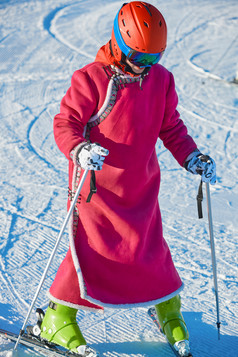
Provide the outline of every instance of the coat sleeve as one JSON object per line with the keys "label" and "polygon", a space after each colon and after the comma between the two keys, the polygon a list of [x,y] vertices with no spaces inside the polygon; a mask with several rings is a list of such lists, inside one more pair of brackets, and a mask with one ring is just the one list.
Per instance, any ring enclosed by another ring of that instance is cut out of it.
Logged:
{"label": "coat sleeve", "polygon": [[60,109],[60,113],[55,116],[54,121],[54,132],[55,140],[59,148],[69,160],[70,156],[70,152],[79,144],[86,140],[83,136],[84,128],[97,106],[98,100],[98,92],[92,80],[87,73],[79,70],[72,75],[71,86],[66,93],[61,102]]}
{"label": "coat sleeve", "polygon": [[180,115],[176,108],[178,103],[178,99],[175,87],[174,79],[172,73],[169,73],[170,79],[169,86],[166,95],[166,101],[164,117],[162,125],[160,131],[159,137],[163,142],[164,146],[169,150],[182,167],[185,161],[185,160],[189,154],[197,148],[197,146],[192,137],[188,135],[187,129],[185,125],[181,119],[180,120]]}

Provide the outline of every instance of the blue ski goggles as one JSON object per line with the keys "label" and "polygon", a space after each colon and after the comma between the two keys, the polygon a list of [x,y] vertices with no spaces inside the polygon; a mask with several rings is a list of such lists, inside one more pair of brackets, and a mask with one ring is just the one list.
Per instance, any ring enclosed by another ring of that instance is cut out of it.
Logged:
{"label": "blue ski goggles", "polygon": [[131,63],[141,68],[150,67],[155,64],[159,62],[162,57],[164,53],[164,51],[163,51],[159,53],[145,53],[139,52],[130,48],[130,47],[126,45],[120,32],[118,21],[118,17],[120,10],[119,11],[116,16],[114,22],[114,33],[116,41],[120,49]]}
{"label": "blue ski goggles", "polygon": [[151,54],[138,52],[131,49],[127,56],[127,59],[132,63],[137,66],[141,68],[146,67],[150,67],[155,64],[159,62],[162,57],[164,53],[164,51],[156,54]]}

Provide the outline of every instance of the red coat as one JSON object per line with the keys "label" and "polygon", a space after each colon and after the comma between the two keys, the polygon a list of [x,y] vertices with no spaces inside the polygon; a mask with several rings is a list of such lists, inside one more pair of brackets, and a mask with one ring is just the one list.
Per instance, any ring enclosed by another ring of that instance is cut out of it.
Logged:
{"label": "red coat", "polygon": [[[160,170],[155,148],[158,137],[170,151],[181,166],[189,154],[197,147],[192,138],[187,134],[187,130],[176,109],[178,101],[172,74],[162,66],[158,64],[153,66],[140,87],[138,82],[126,84],[118,90],[116,101],[111,112],[102,123],[92,128],[90,138],[92,142],[97,142],[109,150],[102,171],[96,172],[97,190],[90,203],[85,203],[89,190],[89,174],[82,190],[81,203],[77,205],[79,216],[75,237],[70,229],[70,250],[60,267],[50,291],[53,300],[76,306],[87,305],[93,307],[93,303],[101,306],[122,307],[137,305],[148,305],[161,302],[177,294],[182,288],[182,283],[173,263],[168,246],[163,237],[161,217],[158,199],[160,180]],[[70,152],[84,139],[83,134],[85,126],[91,117],[97,113],[104,103],[109,79],[104,67],[112,62],[107,45],[100,50],[96,61],[75,72],[73,76],[71,85],[61,103],[60,113],[54,119],[54,131],[56,143],[69,160],[69,184],[71,188],[75,165],[70,157]]]}

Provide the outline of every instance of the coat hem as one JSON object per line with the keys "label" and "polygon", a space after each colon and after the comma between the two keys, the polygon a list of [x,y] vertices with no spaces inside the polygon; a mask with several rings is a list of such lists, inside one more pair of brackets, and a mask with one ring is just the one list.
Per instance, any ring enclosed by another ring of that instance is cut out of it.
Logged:
{"label": "coat hem", "polygon": [[153,305],[159,304],[168,300],[174,297],[180,293],[184,288],[184,284],[182,283],[181,287],[172,293],[165,296],[164,297],[153,300],[152,300],[145,302],[132,303],[122,304],[116,304],[104,303],[101,301],[93,298],[89,296],[84,296],[84,299],[90,302],[95,304],[106,308],[119,309],[125,309],[137,307],[150,307]]}
{"label": "coat hem", "polygon": [[[151,307],[152,305],[156,305],[169,300],[179,294],[183,290],[184,286],[182,283],[181,287],[172,293],[165,296],[161,298],[145,302],[132,303],[124,304],[116,304],[104,303],[99,300],[93,298],[88,296],[84,299],[89,302],[104,308],[119,309],[126,309],[138,307]],[[48,292],[47,295],[53,302],[77,309],[83,309],[81,310],[96,312],[100,313],[104,313],[104,310],[91,307],[89,307],[72,303],[62,300],[56,298]]]}
{"label": "coat hem", "polygon": [[88,307],[83,305],[80,305],[72,303],[56,298],[49,292],[47,292],[47,295],[50,300],[56,303],[69,307],[79,310],[78,309],[84,310],[89,312],[93,312],[104,313],[104,310],[99,308]]}

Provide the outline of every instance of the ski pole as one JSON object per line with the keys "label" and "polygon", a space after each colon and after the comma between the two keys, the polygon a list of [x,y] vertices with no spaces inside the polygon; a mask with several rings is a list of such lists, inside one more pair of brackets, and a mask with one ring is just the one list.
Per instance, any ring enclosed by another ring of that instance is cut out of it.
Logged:
{"label": "ski pole", "polygon": [[62,237],[68,222],[75,206],[79,195],[83,186],[85,180],[89,170],[85,170],[77,189],[72,202],[68,211],[65,219],[62,226],[54,247],[51,254],[41,279],[34,297],[31,304],[24,322],[19,334],[18,338],[14,347],[14,350],[16,350],[21,338],[23,334],[30,315],[32,311],[39,294],[43,284],[45,280],[50,266],[55,255]]}
{"label": "ski pole", "polygon": [[218,336],[218,340],[220,340],[220,326],[221,324],[219,314],[219,304],[218,291],[217,272],[216,259],[215,250],[215,246],[213,230],[212,215],[211,205],[210,190],[209,183],[206,183],[206,187],[207,207],[208,214],[209,228],[210,237],[211,251],[212,262],[213,272],[214,286],[216,302],[217,316],[217,320]]}

